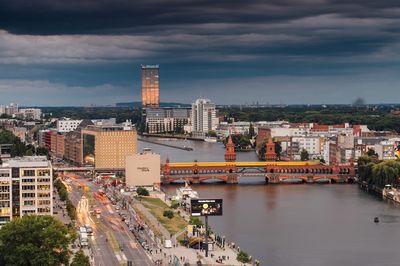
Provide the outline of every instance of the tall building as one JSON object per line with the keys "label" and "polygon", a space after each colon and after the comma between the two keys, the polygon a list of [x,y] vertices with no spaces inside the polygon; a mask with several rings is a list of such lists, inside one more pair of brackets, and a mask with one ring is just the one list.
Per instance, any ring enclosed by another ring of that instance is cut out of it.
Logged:
{"label": "tall building", "polygon": [[89,126],[81,130],[82,148],[82,162],[86,165],[93,165],[96,170],[110,170],[121,171],[125,170],[125,164],[127,155],[132,155],[136,153],[137,139],[137,133],[135,129],[129,128],[123,125],[120,126]]}
{"label": "tall building", "polygon": [[203,137],[210,130],[215,130],[218,124],[218,120],[216,116],[216,109],[215,104],[208,99],[197,99],[192,105],[192,113],[191,117],[192,129],[192,135],[195,135],[197,137]]}
{"label": "tall building", "polygon": [[53,215],[53,196],[52,167],[51,162],[44,156],[26,156],[26,157],[6,159],[0,166],[0,226],[15,218],[30,214],[43,215]]}
{"label": "tall building", "polygon": [[141,92],[142,106],[143,108],[152,107],[159,107],[160,103],[159,80],[159,65],[141,65]]}

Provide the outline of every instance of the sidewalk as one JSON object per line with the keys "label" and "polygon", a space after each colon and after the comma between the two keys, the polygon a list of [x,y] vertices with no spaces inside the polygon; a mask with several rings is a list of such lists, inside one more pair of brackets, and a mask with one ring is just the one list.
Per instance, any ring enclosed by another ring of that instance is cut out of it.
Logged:
{"label": "sidewalk", "polygon": [[[208,258],[205,258],[205,251],[201,251],[189,248],[179,246],[174,248],[166,249],[162,249],[162,253],[153,254],[154,260],[162,260],[164,265],[176,265],[175,262],[178,262],[182,265],[188,263],[191,265],[197,265],[197,261],[201,261],[203,265],[243,265],[236,260],[237,254],[233,250],[229,249],[222,250],[218,248],[217,250],[213,251],[209,251],[209,255]],[[225,258],[222,263],[218,263],[217,260],[219,258]]]}
{"label": "sidewalk", "polygon": [[171,235],[165,227],[150,213],[150,211],[139,202],[135,199],[133,200],[133,204],[146,218],[151,223],[153,227],[158,229],[161,234],[162,234],[164,239],[170,239],[171,237]]}

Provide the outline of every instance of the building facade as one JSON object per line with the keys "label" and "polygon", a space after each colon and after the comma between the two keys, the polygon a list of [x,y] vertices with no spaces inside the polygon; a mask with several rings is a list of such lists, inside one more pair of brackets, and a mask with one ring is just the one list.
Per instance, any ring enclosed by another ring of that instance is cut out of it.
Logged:
{"label": "building facade", "polygon": [[30,120],[40,120],[42,115],[42,113],[41,109],[35,108],[25,108],[23,109],[19,109],[18,115],[19,114],[23,119]]}
{"label": "building facade", "polygon": [[6,160],[0,165],[0,226],[15,218],[30,214],[41,215],[53,215],[53,194],[52,171],[51,162],[44,156],[30,156],[28,157],[14,158]]}
{"label": "building facade", "polygon": [[137,150],[137,133],[135,129],[128,129],[121,126],[111,126],[107,127],[89,126],[81,130],[81,137],[82,141],[81,145],[82,155],[82,163],[85,165],[90,165],[94,166],[96,170],[100,170],[104,169],[111,170],[125,170],[126,156],[135,154]]}
{"label": "building facade", "polygon": [[151,151],[147,151],[139,154],[130,155],[126,157],[126,185],[130,187],[133,186],[152,186],[155,184],[160,184],[160,166],[161,160],[159,154],[153,153]]}
{"label": "building facade", "polygon": [[152,107],[160,107],[160,95],[159,72],[159,65],[141,65],[141,94],[142,106],[143,108]]}
{"label": "building facade", "polygon": [[216,108],[215,104],[208,99],[197,99],[192,105],[191,124],[192,122],[192,134],[204,135],[210,130],[215,130],[218,124],[218,120],[216,116]]}
{"label": "building facade", "polygon": [[184,133],[184,127],[190,123],[191,109],[189,108],[147,108],[145,111],[146,121],[146,131],[151,134],[162,133],[174,133],[172,132],[180,133]]}
{"label": "building facade", "polygon": [[64,120],[58,120],[57,123],[57,131],[60,133],[65,133],[73,131],[81,124],[82,120],[62,119]]}

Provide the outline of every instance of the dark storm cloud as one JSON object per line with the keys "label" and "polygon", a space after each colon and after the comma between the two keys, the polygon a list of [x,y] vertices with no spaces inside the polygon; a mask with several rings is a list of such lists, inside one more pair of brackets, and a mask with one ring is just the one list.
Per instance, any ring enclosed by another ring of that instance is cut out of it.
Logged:
{"label": "dark storm cloud", "polygon": [[53,0],[38,0],[34,1],[18,0],[1,0],[0,5],[0,27],[12,33],[25,34],[73,34],[98,33],[109,30],[117,31],[129,28],[134,31],[143,29],[143,27],[155,25],[160,26],[211,23],[271,23],[327,14],[338,14],[347,17],[376,17],[381,18],[398,17],[400,5],[399,1],[327,0],[245,0],[241,1],[213,0],[188,1],[184,0],[150,0],[142,1],[120,0],[71,0],[67,1]]}
{"label": "dark storm cloud", "polygon": [[[234,97],[241,98],[228,90],[239,92],[247,84],[251,84],[253,92],[271,90],[290,97],[297,89],[313,96],[312,101],[324,97],[317,93],[318,88],[325,86],[332,89],[338,80],[342,80],[335,101],[340,100],[350,90],[345,84],[353,84],[354,96],[359,96],[363,87],[369,88],[370,93],[382,81],[383,86],[392,86],[398,80],[389,78],[400,68],[400,1],[388,0],[375,1],[369,0],[246,0],[238,1],[216,0],[146,0],[142,1],[122,0],[71,0],[67,1],[49,0],[0,0],[0,89],[7,90],[15,86],[27,91],[31,87],[43,87],[49,90],[65,92],[72,86],[72,91],[84,90],[84,85],[89,87],[95,101],[99,91],[114,87],[121,97],[134,91],[138,95],[140,81],[138,66],[142,63],[160,63],[162,67],[162,90],[171,92],[169,97],[182,96],[179,90],[192,94],[188,87],[198,91],[209,91],[211,95],[232,95],[229,101],[234,102]],[[365,79],[376,72],[392,74],[377,76],[375,83],[364,84]],[[106,76],[99,71],[98,66],[107,66]],[[353,75],[357,77],[357,83],[351,82]]]}

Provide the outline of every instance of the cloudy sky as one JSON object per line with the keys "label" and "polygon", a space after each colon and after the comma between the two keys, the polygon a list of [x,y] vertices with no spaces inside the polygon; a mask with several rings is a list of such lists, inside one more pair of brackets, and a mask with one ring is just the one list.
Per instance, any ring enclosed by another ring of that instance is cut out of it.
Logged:
{"label": "cloudy sky", "polygon": [[400,0],[259,0],[147,0],[143,1],[127,0],[0,0],[0,103],[17,102],[23,105],[54,106],[67,105],[113,104],[117,102],[136,101],[140,99],[140,64],[160,64],[161,101],[191,102],[198,96],[207,97],[220,104],[236,103],[240,104],[257,102],[264,103],[350,103],[358,97],[364,98],[367,103],[387,103],[400,102]]}

